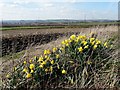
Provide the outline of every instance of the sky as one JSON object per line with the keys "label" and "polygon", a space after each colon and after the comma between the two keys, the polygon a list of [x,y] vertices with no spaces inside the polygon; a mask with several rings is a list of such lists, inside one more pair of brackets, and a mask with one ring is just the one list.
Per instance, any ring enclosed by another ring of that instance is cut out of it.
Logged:
{"label": "sky", "polygon": [[0,3],[0,19],[5,20],[39,20],[56,19],[73,19],[77,20],[92,19],[104,19],[117,20],[118,18],[118,1],[120,0],[1,0]]}

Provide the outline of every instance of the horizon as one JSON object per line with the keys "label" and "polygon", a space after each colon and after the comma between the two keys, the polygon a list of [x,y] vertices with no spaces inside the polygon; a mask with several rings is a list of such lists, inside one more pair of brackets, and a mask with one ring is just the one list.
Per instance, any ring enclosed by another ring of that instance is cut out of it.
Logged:
{"label": "horizon", "polygon": [[[86,0],[86,2],[85,2],[79,2],[76,0],[69,0],[72,2],[55,2],[55,0],[54,0],[51,2],[49,2],[46,0],[48,2],[36,2],[33,0],[26,1],[16,0],[17,1],[12,0],[8,1],[9,0],[4,0],[0,5],[2,7],[2,11],[1,18],[3,20],[54,20],[59,19],[76,20],[118,20],[118,2],[87,2],[88,1],[90,0]],[[107,1],[109,0],[105,0]]]}

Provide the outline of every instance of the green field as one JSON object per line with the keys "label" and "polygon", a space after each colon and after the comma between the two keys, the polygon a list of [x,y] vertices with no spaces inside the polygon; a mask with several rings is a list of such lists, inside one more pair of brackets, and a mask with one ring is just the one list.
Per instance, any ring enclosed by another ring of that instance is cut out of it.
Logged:
{"label": "green field", "polygon": [[47,29],[60,28],[88,28],[94,26],[98,26],[98,25],[102,26],[111,25],[116,25],[120,23],[116,22],[71,22],[69,23],[68,23],[64,25],[47,25],[33,26],[13,26],[5,27],[7,26],[1,27],[0,26],[0,30],[4,30],[2,31],[9,30],[15,30],[28,29]]}

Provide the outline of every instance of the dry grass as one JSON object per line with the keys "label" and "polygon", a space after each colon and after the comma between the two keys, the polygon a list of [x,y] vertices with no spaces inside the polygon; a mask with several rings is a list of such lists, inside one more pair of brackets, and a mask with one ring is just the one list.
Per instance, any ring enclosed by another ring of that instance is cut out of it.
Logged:
{"label": "dry grass", "polygon": [[[32,57],[34,56],[38,56],[42,54],[43,52],[43,50],[48,49],[52,49],[54,47],[59,47],[59,46],[61,42],[62,41],[67,38],[69,37],[67,36],[65,37],[61,37],[59,38],[55,41],[53,41],[47,44],[45,44],[38,46],[30,47],[26,50],[24,52],[24,56],[23,53],[20,57],[20,58],[13,60],[13,58],[9,59],[9,61],[7,60],[4,59],[6,58],[2,58],[5,60],[2,60],[2,62],[0,62],[1,65],[0,66],[2,71],[3,71],[5,72],[0,72],[0,73],[3,77],[9,69],[12,68],[13,65],[17,64],[17,62],[20,62],[26,59],[28,60]],[[66,32],[68,31],[71,32],[69,31],[73,32],[78,32],[78,30],[81,34],[85,34],[89,35],[90,32],[94,32],[98,34],[98,38],[102,40],[106,40],[104,39],[111,37],[112,35],[116,35],[118,30],[117,26],[110,26],[108,27],[104,27],[98,28],[100,27],[95,28],[83,29],[76,29],[73,31],[73,29],[70,29],[65,31],[65,29],[54,29],[53,31],[53,28],[51,32],[51,30],[46,30],[46,32],[47,33],[51,33],[58,32],[58,31],[62,33],[63,31]],[[12,36],[13,31],[12,33],[10,32],[7,31],[7,32],[5,30],[3,34],[3,35],[7,35],[5,34],[8,32],[10,36],[11,34]],[[14,30],[16,34],[22,32],[23,33],[24,33],[24,29],[23,31],[19,31],[18,33],[17,29],[16,31]],[[111,74],[107,76],[110,77],[110,75],[113,75],[112,73],[114,72],[114,69],[111,73]],[[44,31],[45,31],[44,29],[42,32],[40,29],[40,33],[45,33]],[[111,87],[114,83],[116,79],[116,77],[114,81],[113,79],[113,84],[112,82]],[[32,31],[32,29],[30,33],[34,33]],[[101,86],[105,87],[102,85],[98,87],[103,87]],[[97,80],[96,78],[96,83],[98,83]],[[27,31],[25,31],[26,33],[27,35]],[[37,33],[39,33],[38,30]],[[115,53],[114,55],[116,55]],[[102,77],[104,77],[103,75]],[[29,30],[28,31],[29,33]]]}

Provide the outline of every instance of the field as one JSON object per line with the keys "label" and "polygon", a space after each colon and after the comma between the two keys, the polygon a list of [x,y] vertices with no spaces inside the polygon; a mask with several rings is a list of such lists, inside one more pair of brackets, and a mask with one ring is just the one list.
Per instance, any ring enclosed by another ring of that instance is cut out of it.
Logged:
{"label": "field", "polygon": [[[102,61],[98,62],[99,64],[95,63],[87,66],[83,64],[82,69],[77,69],[82,71],[79,71],[84,74],[81,75],[85,77],[80,78],[77,72],[75,74],[74,67],[71,68],[68,64],[69,60],[68,59],[72,60],[73,58],[65,56],[61,53],[60,54],[64,59],[64,60],[68,60],[64,63],[61,61],[55,63],[62,65],[60,66],[63,67],[62,64],[67,66],[63,68],[67,70],[68,74],[63,75],[59,74],[61,78],[55,77],[53,77],[59,80],[59,82],[58,83],[55,79],[56,82],[50,82],[50,80],[54,78],[50,76],[48,76],[52,78],[46,81],[43,76],[41,79],[43,79],[42,84],[37,81],[37,79],[39,78],[35,79],[36,84],[34,83],[29,82],[25,83],[29,89],[31,88],[35,88],[37,84],[40,87],[49,87],[49,85],[52,89],[53,87],[68,88],[68,87],[75,88],[117,88],[119,82],[118,79],[118,57],[117,59],[118,46],[116,49],[117,44],[114,44],[117,42],[117,38],[118,26],[114,25],[109,25],[105,26],[103,25],[97,26],[97,25],[93,27],[80,28],[78,27],[68,27],[64,26],[60,27],[25,27],[17,29],[19,27],[6,28],[5,26],[2,31],[3,45],[7,45],[7,49],[4,50],[9,51],[8,53],[8,55],[3,56],[0,61],[1,65],[0,68],[1,68],[0,72],[2,81],[1,83],[5,82],[4,83],[3,86],[6,87],[5,85],[9,85],[6,78],[6,74],[12,72],[13,65],[14,66],[18,68],[21,62],[27,61],[28,62],[32,59],[35,65],[36,61],[33,60],[34,57],[39,57],[43,54],[44,50],[51,50],[51,52],[54,47],[60,48],[61,47],[61,43],[63,40],[67,40],[71,35],[85,35],[90,38],[90,33],[93,32],[97,35],[97,38],[103,42],[104,42],[109,39],[110,41],[111,39],[114,47],[106,54],[111,58],[106,59],[107,57],[104,58],[104,61],[100,59]],[[94,73],[89,72],[88,70],[86,72],[86,66],[89,70],[89,66],[91,66],[94,72]],[[76,60],[73,65],[77,65],[75,67],[78,68],[77,64],[80,63]],[[95,78],[90,79],[85,73],[88,73],[90,76]],[[19,85],[15,88],[19,88],[23,87],[24,88],[26,87],[24,85],[20,87]],[[33,78],[27,79],[31,81],[32,81],[34,77],[37,77],[33,75]],[[73,74],[71,74],[68,70],[74,69],[72,70]],[[15,49],[19,49],[19,51],[14,50],[16,52],[12,51]],[[24,84],[24,80],[20,82],[17,83],[22,83]],[[64,55],[68,55],[72,52],[70,52]],[[77,57],[77,56],[73,59],[79,59]],[[98,65],[98,68],[93,66]],[[82,82],[78,80],[77,82],[78,77]],[[42,74],[45,76],[48,74]],[[16,44],[17,42],[21,42],[17,44]],[[19,48],[17,45],[20,45]],[[11,53],[9,53],[9,52],[13,52]],[[25,43],[28,42],[27,44]],[[13,49],[10,48],[12,47]],[[106,50],[105,53],[107,52]],[[110,54],[111,51],[111,56]],[[62,60],[63,60],[63,59],[59,59]],[[50,74],[53,75],[55,74]],[[69,76],[69,81],[68,79]],[[53,83],[55,84],[50,84]],[[80,84],[81,86],[78,85]]]}

